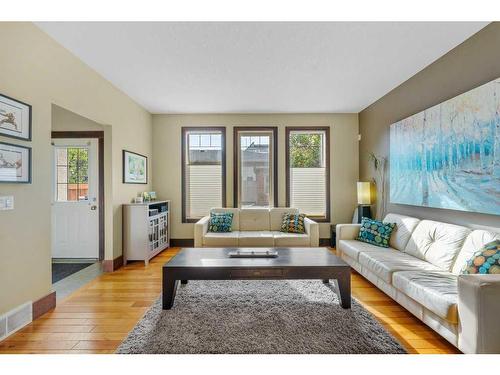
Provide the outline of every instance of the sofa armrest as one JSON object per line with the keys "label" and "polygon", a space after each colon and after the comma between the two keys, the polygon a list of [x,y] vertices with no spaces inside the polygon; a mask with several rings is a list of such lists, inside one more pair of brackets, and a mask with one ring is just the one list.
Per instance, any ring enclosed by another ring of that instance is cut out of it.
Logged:
{"label": "sofa armrest", "polygon": [[460,323],[458,345],[460,350],[465,353],[500,353],[500,326],[497,319],[500,315],[500,274],[488,274],[486,275],[459,275],[458,280],[458,311]]}
{"label": "sofa armrest", "polygon": [[361,225],[359,224],[337,224],[336,227],[336,249],[338,256],[339,254],[340,257],[341,253],[339,246],[339,241],[342,240],[354,240],[358,236]]}
{"label": "sofa armrest", "polygon": [[313,247],[318,247],[319,245],[319,224],[314,221],[311,219],[306,217],[304,221],[305,229],[306,233],[309,235],[310,239],[310,246]]}
{"label": "sofa armrest", "polygon": [[208,232],[208,226],[210,218],[210,216],[205,216],[196,223],[195,222],[194,229],[194,246],[197,247],[203,247],[203,239],[204,235]]}

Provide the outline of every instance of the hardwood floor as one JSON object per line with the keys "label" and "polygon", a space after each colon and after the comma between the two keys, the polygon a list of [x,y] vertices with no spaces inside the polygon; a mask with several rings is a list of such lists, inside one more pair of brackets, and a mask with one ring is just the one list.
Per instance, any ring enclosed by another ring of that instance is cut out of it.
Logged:
{"label": "hardwood floor", "polygon": [[[159,295],[161,288],[161,266],[177,253],[178,249],[173,248],[165,251],[152,260],[146,268],[143,262],[134,262],[113,273],[104,274],[75,292],[63,301],[54,309],[0,343],[0,353],[113,353],[121,342]],[[410,353],[458,353],[458,350],[361,276],[355,272],[352,277],[352,294],[368,310],[403,344]]]}

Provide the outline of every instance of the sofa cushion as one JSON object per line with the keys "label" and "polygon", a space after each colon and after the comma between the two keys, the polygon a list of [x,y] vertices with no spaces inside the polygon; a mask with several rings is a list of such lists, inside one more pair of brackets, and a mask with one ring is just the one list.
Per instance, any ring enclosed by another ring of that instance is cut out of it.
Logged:
{"label": "sofa cushion", "polygon": [[465,227],[450,224],[427,220],[422,220],[417,226],[413,232],[405,249],[405,253],[429,262],[443,270],[447,271],[451,271],[455,259],[463,245],[466,238],[471,231]]}
{"label": "sofa cushion", "polygon": [[203,240],[203,246],[208,247],[238,247],[239,235],[239,231],[234,231],[232,232],[219,233],[213,232],[208,232],[204,235]]}
{"label": "sofa cushion", "polygon": [[273,232],[269,231],[239,231],[238,247],[274,247],[274,239]]}
{"label": "sofa cushion", "polygon": [[291,214],[297,214],[299,213],[298,209],[294,208],[271,208],[270,211],[270,227],[271,231],[280,231],[281,227],[282,221],[284,214],[290,213]]}
{"label": "sofa cushion", "polygon": [[239,229],[240,215],[240,209],[236,208],[212,208],[209,213],[233,213],[233,219],[231,229],[233,231],[238,231]]}
{"label": "sofa cushion", "polygon": [[381,278],[386,282],[390,284],[392,283],[392,274],[399,271],[422,270],[439,270],[439,268],[427,262],[396,250],[383,249],[386,251],[372,252],[363,252],[359,254],[359,263]]}
{"label": "sofa cushion", "polygon": [[420,221],[420,219],[403,215],[390,213],[386,215],[383,221],[391,223],[396,223],[396,226],[393,231],[391,235],[389,243],[390,247],[398,250],[403,251],[407,245],[411,235],[414,230]]}
{"label": "sofa cushion", "polygon": [[475,252],[482,248],[485,244],[490,242],[496,239],[500,239],[500,234],[495,233],[483,230],[473,230],[467,237],[462,248],[458,254],[455,261],[452,269],[452,273],[456,274],[460,274],[462,268]]}
{"label": "sofa cushion", "polygon": [[458,323],[458,308],[457,310],[458,297],[457,276],[449,272],[443,271],[404,271],[394,273],[393,278],[393,286],[431,311],[440,317],[452,323]]}
{"label": "sofa cushion", "polygon": [[255,208],[248,208],[244,209],[240,209],[240,231],[270,231],[270,214],[269,209]]}
{"label": "sofa cushion", "polygon": [[307,234],[290,233],[286,233],[278,231],[273,231],[274,243],[274,247],[299,247],[310,246],[310,236]]}
{"label": "sofa cushion", "polygon": [[339,250],[358,262],[360,252],[385,252],[389,250],[395,250],[391,248],[383,248],[363,242],[355,240],[339,240]]}

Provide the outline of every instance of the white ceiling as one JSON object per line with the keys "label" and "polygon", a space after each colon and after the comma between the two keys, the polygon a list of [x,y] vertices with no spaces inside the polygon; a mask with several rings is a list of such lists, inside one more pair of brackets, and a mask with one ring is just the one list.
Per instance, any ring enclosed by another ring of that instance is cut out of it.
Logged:
{"label": "white ceiling", "polygon": [[484,27],[486,22],[431,22],[413,23],[395,22],[261,23],[232,23],[110,22],[97,23],[87,22],[42,22],[37,25],[87,64],[152,113],[179,113],[352,112],[359,112]]}

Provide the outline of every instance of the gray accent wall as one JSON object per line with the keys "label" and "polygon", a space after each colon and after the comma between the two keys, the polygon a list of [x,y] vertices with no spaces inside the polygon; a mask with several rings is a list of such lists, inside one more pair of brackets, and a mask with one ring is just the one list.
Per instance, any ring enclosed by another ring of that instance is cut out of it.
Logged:
{"label": "gray accent wall", "polygon": [[[389,156],[389,128],[390,124],[426,109],[494,79],[500,77],[500,22],[493,22],[467,40],[371,105],[362,111],[359,115],[359,123],[361,138],[359,147],[360,171],[360,179],[364,181],[370,181],[374,174],[369,162],[368,155],[370,151],[378,155]],[[395,204],[388,204],[387,211],[424,218],[463,225],[473,228],[483,228],[500,232],[500,216]]]}

